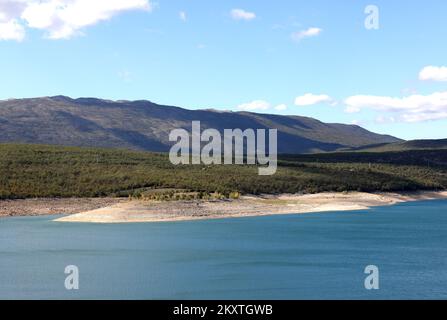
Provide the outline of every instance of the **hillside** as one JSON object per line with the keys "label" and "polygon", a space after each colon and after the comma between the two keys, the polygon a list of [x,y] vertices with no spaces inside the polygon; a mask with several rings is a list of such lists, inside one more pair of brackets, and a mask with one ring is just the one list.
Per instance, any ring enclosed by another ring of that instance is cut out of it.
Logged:
{"label": "hillside", "polygon": [[171,129],[182,128],[191,131],[191,122],[195,120],[201,121],[203,129],[214,128],[219,130],[240,128],[244,130],[248,128],[257,129],[278,128],[278,153],[292,153],[290,154],[334,151],[343,148],[359,147],[373,144],[397,142],[401,140],[390,136],[380,135],[368,131],[358,126],[338,124],[327,124],[311,118],[250,113],[246,112],[221,112],[209,110],[189,110],[176,107],[158,105],[148,101],[112,101],[89,98],[72,99],[62,96],[28,99],[17,99],[0,101],[0,142],[5,142],[97,147],[115,147],[128,149],[161,152],[167,152],[172,144],[168,140]]}
{"label": "hillside", "polygon": [[386,143],[367,146],[347,149],[346,151],[374,152],[390,152],[397,151],[420,150],[428,150],[443,149],[447,149],[447,139],[441,139],[437,140],[418,140],[404,141],[392,143]]}
{"label": "hillside", "polygon": [[150,196],[157,191],[172,196],[175,190],[183,190],[187,192],[197,192],[196,196],[202,197],[216,192],[228,197],[232,194],[287,193],[313,193],[327,191],[387,191],[438,190],[447,188],[447,150],[415,151],[384,153],[344,153],[309,155],[281,156],[277,173],[272,176],[259,176],[256,166],[174,166],[169,162],[168,155],[164,154],[108,149],[27,145],[0,144],[0,199],[16,198],[57,197]]}

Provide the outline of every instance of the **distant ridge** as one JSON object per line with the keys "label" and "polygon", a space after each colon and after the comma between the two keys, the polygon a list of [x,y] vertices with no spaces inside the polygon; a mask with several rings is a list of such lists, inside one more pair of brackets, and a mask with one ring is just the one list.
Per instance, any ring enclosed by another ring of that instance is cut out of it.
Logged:
{"label": "distant ridge", "polygon": [[64,96],[5,100],[0,102],[0,142],[10,142],[63,145],[70,146],[113,147],[160,152],[168,151],[172,144],[168,139],[171,129],[183,128],[191,131],[191,122],[195,120],[201,121],[202,129],[213,128],[220,130],[240,128],[244,130],[249,128],[258,129],[278,128],[278,152],[292,154],[322,152],[329,152],[349,148],[357,148],[371,145],[401,142],[402,140],[391,136],[375,134],[356,125],[328,124],[308,117],[261,114],[246,112],[223,112],[210,109],[204,110],[189,110],[178,107],[159,105],[149,101],[115,101],[92,98],[82,98],[74,99]]}
{"label": "distant ridge", "polygon": [[385,143],[367,146],[355,148],[351,148],[345,151],[373,152],[390,152],[397,151],[420,150],[447,149],[447,139],[441,139],[437,140],[433,139],[429,140],[418,140],[404,141],[392,143]]}

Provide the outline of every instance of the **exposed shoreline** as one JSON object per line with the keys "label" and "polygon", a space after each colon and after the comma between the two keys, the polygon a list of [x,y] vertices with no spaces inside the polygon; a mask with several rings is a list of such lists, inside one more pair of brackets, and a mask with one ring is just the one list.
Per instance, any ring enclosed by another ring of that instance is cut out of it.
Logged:
{"label": "exposed shoreline", "polygon": [[74,214],[111,206],[127,200],[112,198],[38,198],[32,199],[0,200],[0,218],[6,217],[27,216],[55,215],[62,214]]}
{"label": "exposed shoreline", "polygon": [[325,193],[306,195],[285,195],[272,196],[268,195],[262,196],[245,196],[238,200],[216,201],[179,201],[173,202],[135,201],[126,201],[102,208],[71,215],[54,220],[60,222],[103,223],[130,223],[187,221],[230,218],[311,213],[322,212],[364,210],[378,206],[388,206],[403,202],[427,200],[447,199],[447,191],[439,192],[391,193],[363,193],[359,192],[339,193]]}
{"label": "exposed shoreline", "polygon": [[359,192],[337,193],[324,193],[304,195],[281,194],[283,195],[245,196],[238,200],[200,201],[173,201],[167,202],[145,201],[111,198],[50,198],[11,200],[0,200],[0,217],[58,215],[62,214],[68,216],[54,220],[61,222],[110,223],[165,222],[214,219],[261,216],[285,214],[299,214],[320,212],[341,211],[364,210],[378,206],[386,206],[404,202],[441,199],[447,199],[447,191],[437,192],[424,192],[409,193],[363,193]]}

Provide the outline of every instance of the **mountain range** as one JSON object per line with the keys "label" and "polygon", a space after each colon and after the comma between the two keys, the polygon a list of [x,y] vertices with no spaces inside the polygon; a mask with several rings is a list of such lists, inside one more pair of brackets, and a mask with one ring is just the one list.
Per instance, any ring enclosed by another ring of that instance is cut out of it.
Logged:
{"label": "mountain range", "polygon": [[400,139],[387,135],[382,135],[371,132],[356,125],[325,123],[312,118],[296,116],[288,116],[242,112],[231,112],[211,110],[190,110],[177,107],[160,105],[149,101],[113,101],[94,98],[84,98],[74,99],[64,96],[21,99],[12,99],[0,101],[0,143],[25,143],[63,145],[68,146],[109,147],[160,152],[168,152],[173,143],[169,141],[169,133],[174,129],[182,128],[191,131],[191,121],[201,121],[201,129],[213,128],[223,132],[224,129],[265,129],[274,128],[278,129],[278,152],[291,154],[325,152],[356,148],[364,148],[371,145],[383,145],[391,143],[402,143]]}

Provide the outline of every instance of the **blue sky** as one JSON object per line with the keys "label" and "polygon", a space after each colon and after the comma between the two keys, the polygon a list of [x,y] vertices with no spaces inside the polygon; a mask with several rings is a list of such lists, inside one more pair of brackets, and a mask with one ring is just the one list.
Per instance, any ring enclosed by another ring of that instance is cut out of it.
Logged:
{"label": "blue sky", "polygon": [[[0,99],[57,95],[61,94],[76,97],[90,96],[111,99],[147,99],[161,104],[176,105],[192,109],[209,108],[307,116],[327,122],[356,123],[376,132],[390,134],[407,139],[422,138],[447,138],[447,54],[446,50],[447,26],[447,1],[419,1],[388,0],[382,1],[327,0],[323,1],[252,1],[161,0],[157,2],[145,0],[89,0],[0,0]],[[379,11],[379,29],[365,29],[365,7],[375,5]]]}

